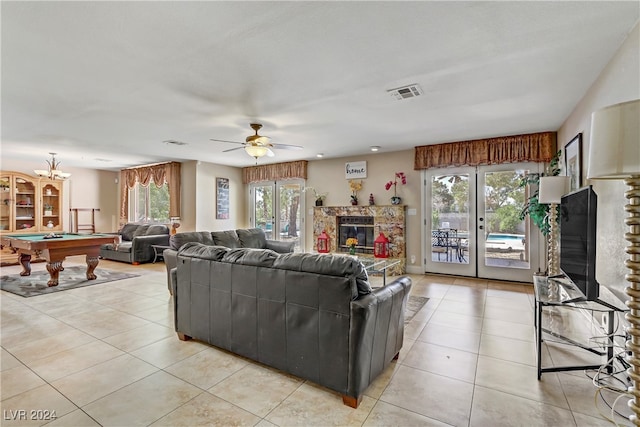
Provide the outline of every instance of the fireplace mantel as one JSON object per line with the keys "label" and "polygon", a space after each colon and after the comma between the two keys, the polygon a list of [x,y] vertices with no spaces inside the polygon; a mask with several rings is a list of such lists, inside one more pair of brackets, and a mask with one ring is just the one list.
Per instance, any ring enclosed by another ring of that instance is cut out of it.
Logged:
{"label": "fireplace mantel", "polygon": [[[314,246],[319,235],[324,230],[329,236],[330,252],[337,252],[336,243],[338,232],[338,217],[347,216],[357,216],[374,217],[374,233],[376,237],[381,231],[389,240],[389,259],[400,260],[399,264],[391,268],[388,273],[392,275],[404,274],[406,266],[405,237],[405,205],[366,205],[364,206],[330,206],[314,208],[313,231]],[[357,254],[364,257],[371,257],[373,255]]]}

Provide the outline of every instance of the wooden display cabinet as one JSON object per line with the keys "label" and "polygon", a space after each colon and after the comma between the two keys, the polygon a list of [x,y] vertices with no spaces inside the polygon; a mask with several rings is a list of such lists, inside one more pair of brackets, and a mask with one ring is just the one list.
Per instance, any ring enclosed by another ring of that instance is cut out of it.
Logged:
{"label": "wooden display cabinet", "polygon": [[39,187],[40,189],[41,211],[38,223],[41,231],[62,231],[62,219],[61,215],[62,211],[62,183],[58,181],[41,180]]}

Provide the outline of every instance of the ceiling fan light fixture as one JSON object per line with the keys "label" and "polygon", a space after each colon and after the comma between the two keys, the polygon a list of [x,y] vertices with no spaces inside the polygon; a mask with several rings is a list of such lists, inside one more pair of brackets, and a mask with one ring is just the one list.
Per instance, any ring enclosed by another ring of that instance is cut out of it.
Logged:
{"label": "ceiling fan light fixture", "polygon": [[268,154],[269,150],[268,147],[263,146],[259,145],[249,145],[245,146],[245,151],[251,156],[257,159],[258,158],[262,157]]}

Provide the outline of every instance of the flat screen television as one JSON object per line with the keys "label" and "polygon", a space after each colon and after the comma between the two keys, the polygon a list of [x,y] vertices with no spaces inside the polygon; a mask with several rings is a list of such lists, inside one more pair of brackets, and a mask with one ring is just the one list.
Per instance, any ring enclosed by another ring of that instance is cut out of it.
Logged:
{"label": "flat screen television", "polygon": [[562,271],[573,283],[584,296],[586,300],[593,301],[597,300],[599,295],[599,285],[596,279],[596,232],[597,196],[590,185],[561,197],[560,209],[560,267]]}

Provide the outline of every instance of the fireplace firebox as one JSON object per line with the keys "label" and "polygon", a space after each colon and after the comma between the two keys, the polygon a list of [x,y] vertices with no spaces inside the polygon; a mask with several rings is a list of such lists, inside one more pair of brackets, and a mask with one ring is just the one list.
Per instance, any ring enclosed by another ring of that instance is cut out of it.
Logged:
{"label": "fireplace firebox", "polygon": [[374,217],[370,216],[338,216],[338,251],[343,252],[348,252],[349,248],[346,244],[347,238],[356,238],[358,242],[356,246],[356,253],[373,254],[375,237],[374,234]]}

